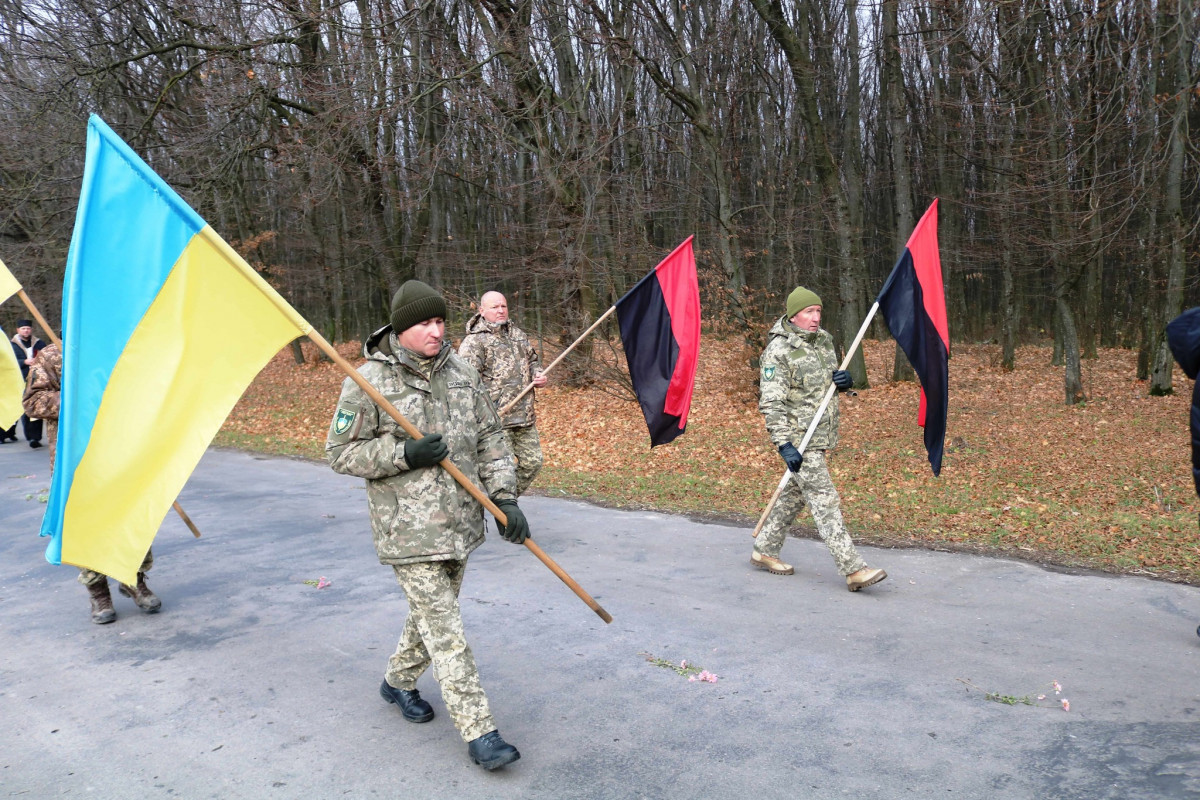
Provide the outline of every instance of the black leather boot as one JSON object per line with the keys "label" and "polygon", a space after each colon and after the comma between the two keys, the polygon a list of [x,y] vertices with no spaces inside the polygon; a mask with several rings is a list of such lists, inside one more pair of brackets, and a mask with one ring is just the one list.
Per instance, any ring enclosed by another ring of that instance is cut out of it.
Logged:
{"label": "black leather boot", "polygon": [[421,698],[418,690],[403,690],[392,687],[384,680],[380,686],[380,695],[388,702],[398,706],[406,720],[416,723],[422,723],[430,721],[434,716],[433,708],[429,703]]}
{"label": "black leather boot", "polygon": [[468,753],[473,762],[490,771],[514,762],[520,758],[520,753],[515,747],[505,742],[497,731],[495,730],[473,740],[468,743]]}
{"label": "black leather boot", "polygon": [[105,580],[87,587],[89,592],[91,609],[91,619],[94,624],[107,624],[115,621],[116,617],[107,580]]}

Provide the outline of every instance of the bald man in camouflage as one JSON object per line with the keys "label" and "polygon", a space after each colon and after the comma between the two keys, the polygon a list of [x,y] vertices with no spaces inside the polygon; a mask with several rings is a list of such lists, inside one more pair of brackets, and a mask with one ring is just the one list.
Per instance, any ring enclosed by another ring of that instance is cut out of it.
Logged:
{"label": "bald man in camouflage", "polygon": [[499,526],[501,537],[522,544],[530,529],[515,500],[516,470],[497,415],[475,369],[458,357],[444,338],[446,307],[443,297],[426,284],[416,280],[404,282],[391,301],[391,322],[367,338],[360,374],[425,435],[412,438],[350,378],[345,380],[327,438],[326,458],[336,472],[365,478],[370,518],[379,561],[392,567],[410,607],[397,648],[389,661],[379,693],[412,723],[425,723],[434,717],[433,707],[416,690],[417,679],[432,665],[445,704],[475,763],[490,771],[518,760],[521,754],[499,735],[465,635],[458,599],[469,554],[484,541],[483,507],[438,463],[448,457],[472,482],[483,487],[507,517],[507,526]]}
{"label": "bald man in camouflage", "polygon": [[755,541],[750,563],[773,574],[792,575],[795,568],[779,559],[788,528],[806,503],[810,506],[819,535],[826,544],[852,593],[887,578],[885,570],[868,567],[857,551],[847,531],[840,510],[840,500],[827,468],[826,453],[837,445],[839,420],[838,397],[836,392],[802,455],[797,448],[832,382],[841,392],[850,389],[854,383],[849,372],[838,369],[832,336],[820,327],[822,304],[815,292],[799,286],[788,296],[785,315],[775,322],[761,360],[759,407],[772,440],[793,477],[786,484]]}
{"label": "bald man in camouflage", "polygon": [[[547,378],[540,370],[540,358],[525,332],[509,320],[507,301],[504,295],[490,290],[481,297],[478,313],[467,322],[466,334],[459,348],[459,354],[479,372],[491,398],[499,410],[509,403],[531,382],[538,389],[547,384]],[[524,494],[543,465],[543,456],[535,423],[534,394],[532,390],[502,417],[505,437],[517,461],[517,495]]]}

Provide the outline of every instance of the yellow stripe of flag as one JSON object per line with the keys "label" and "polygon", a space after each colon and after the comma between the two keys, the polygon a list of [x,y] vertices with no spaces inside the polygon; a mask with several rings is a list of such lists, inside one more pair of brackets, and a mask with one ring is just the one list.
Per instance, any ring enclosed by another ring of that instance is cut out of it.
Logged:
{"label": "yellow stripe of flag", "polygon": [[63,537],[62,562],[85,566],[131,584],[166,510],[242,393],[265,363],[289,342],[312,328],[207,225],[187,246],[117,361],[98,411],[87,450],[79,463],[64,513],[64,529],[102,532],[106,535]]}
{"label": "yellow stripe of flag", "polygon": [[0,260],[0,304],[16,293],[22,288],[20,284],[8,269],[2,260]]}
{"label": "yellow stripe of flag", "polygon": [[[21,399],[23,394],[24,384],[16,357],[8,341],[2,341],[0,345],[0,432],[12,426],[20,417],[22,413]],[[7,339],[6,334],[3,338]]]}

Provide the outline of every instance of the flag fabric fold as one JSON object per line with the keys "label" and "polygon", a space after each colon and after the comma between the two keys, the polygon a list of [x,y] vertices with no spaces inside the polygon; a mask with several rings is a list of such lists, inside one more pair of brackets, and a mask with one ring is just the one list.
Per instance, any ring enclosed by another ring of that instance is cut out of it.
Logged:
{"label": "flag fabric fold", "polygon": [[[8,343],[9,335],[0,328],[0,370],[0,431],[6,430],[18,420],[23,412],[21,402],[24,386],[19,364],[11,347]],[[0,304],[20,290],[21,286],[0,259]]]}
{"label": "flag fabric fold", "polygon": [[688,237],[650,273],[615,303],[619,327],[631,379],[649,431],[652,447],[670,442],[685,431],[693,392],[700,340],[700,303],[692,237]]}
{"label": "flag fabric fold", "polygon": [[18,292],[21,288],[20,284],[8,269],[2,260],[0,260],[0,304]]}
{"label": "flag fabric fold", "polygon": [[939,475],[943,458],[948,404],[948,363],[950,348],[945,300],[937,235],[937,202],[936,198],[916,226],[877,299],[890,331],[906,355],[920,381],[921,389],[918,423],[924,427],[924,441],[933,474]]}
{"label": "flag fabric fold", "polygon": [[[161,522],[212,439],[250,381],[277,351],[312,328],[95,114],[89,119],[83,184],[67,261],[63,295],[64,351],[56,466],[41,533],[52,538],[45,555],[51,563],[68,563],[91,569],[131,584]],[[228,331],[235,331],[236,343],[231,347]]]}
{"label": "flag fabric fold", "polygon": [[8,336],[1,327],[0,330],[0,355],[0,436],[20,418],[23,412],[22,399],[24,384],[19,364],[13,350],[8,341]]}

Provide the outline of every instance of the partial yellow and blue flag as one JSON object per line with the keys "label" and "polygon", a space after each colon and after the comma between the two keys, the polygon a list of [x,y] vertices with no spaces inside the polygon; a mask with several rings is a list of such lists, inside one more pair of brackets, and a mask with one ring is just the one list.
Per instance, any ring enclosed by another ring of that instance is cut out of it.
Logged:
{"label": "partial yellow and blue flag", "polygon": [[[9,336],[0,328],[0,386],[0,431],[5,430],[13,425],[20,417],[22,413],[21,399],[24,387],[24,383],[15,353],[8,344]],[[4,262],[0,259],[0,304],[21,290],[20,284],[7,268]]]}
{"label": "partial yellow and blue flag", "polygon": [[8,269],[2,260],[0,260],[0,304],[21,290],[21,285]]}
{"label": "partial yellow and blue flag", "polygon": [[24,382],[15,353],[8,341],[8,335],[0,327],[0,379],[0,435],[17,421],[23,412],[22,401]]}
{"label": "partial yellow and blue flag", "polygon": [[[311,332],[311,326],[285,301],[98,117],[89,117],[83,185],[67,262],[63,295],[64,348],[57,458],[41,534],[51,537],[46,560],[89,568],[131,585],[161,523],[203,453],[244,390],[271,357],[293,339]],[[228,330],[237,330],[236,346],[230,346]]]}

